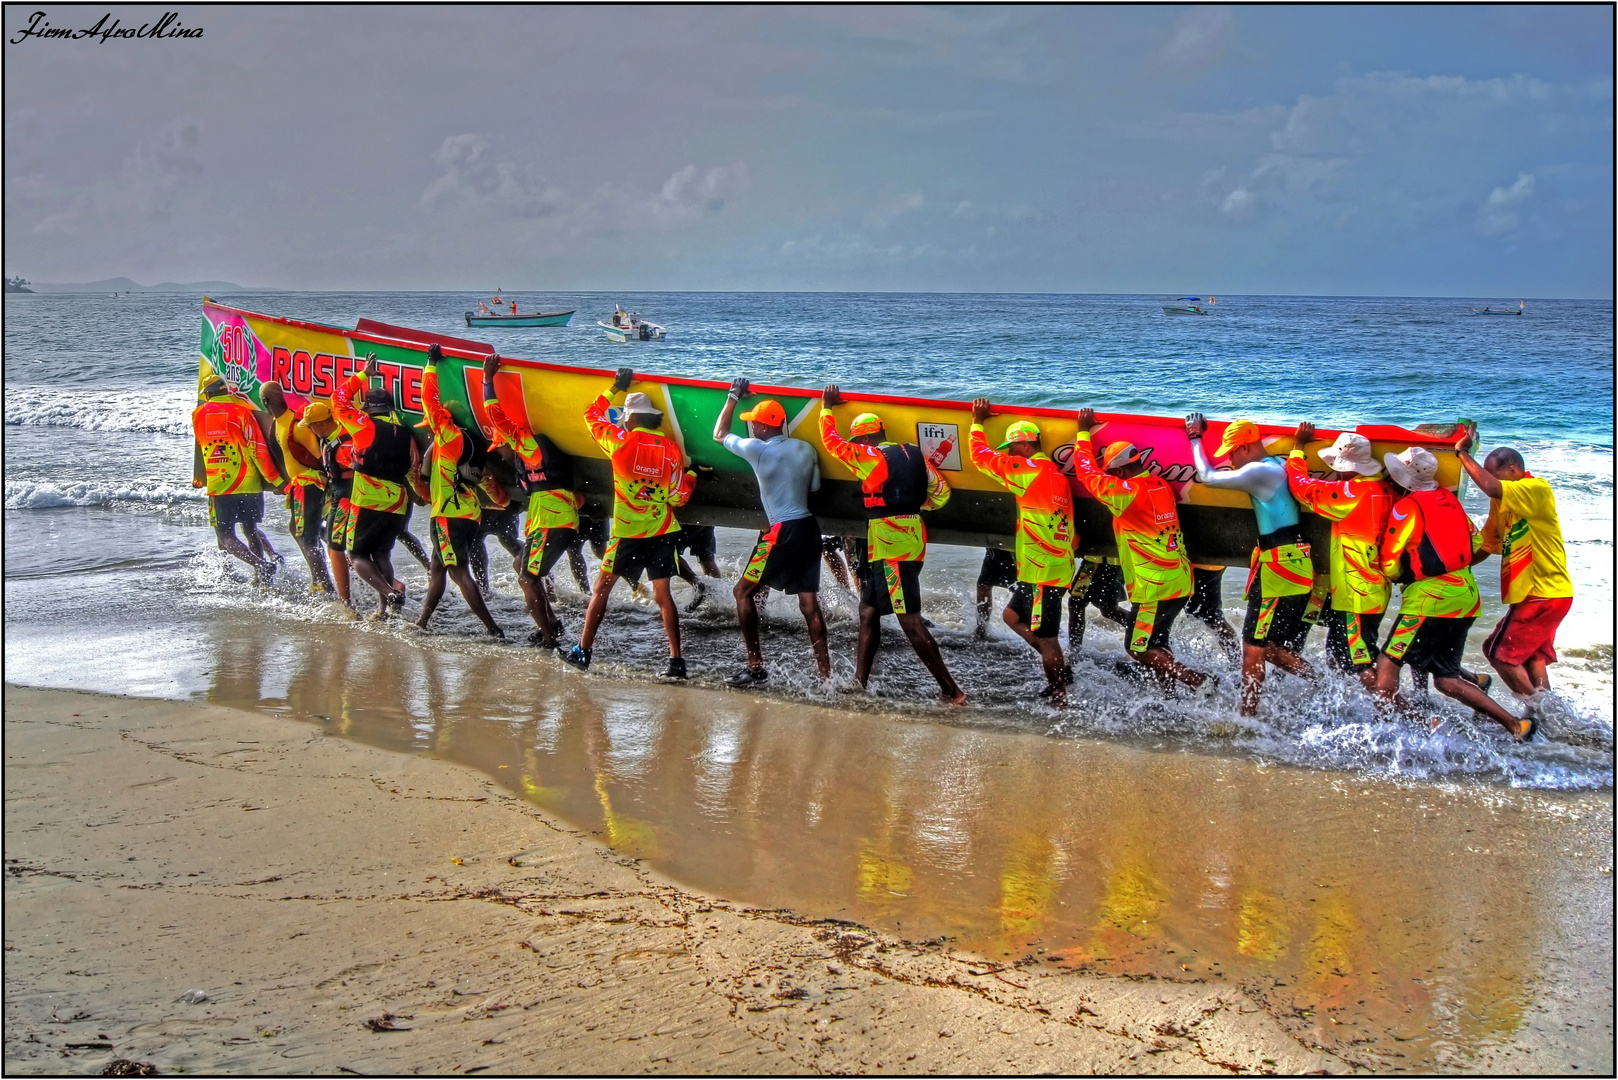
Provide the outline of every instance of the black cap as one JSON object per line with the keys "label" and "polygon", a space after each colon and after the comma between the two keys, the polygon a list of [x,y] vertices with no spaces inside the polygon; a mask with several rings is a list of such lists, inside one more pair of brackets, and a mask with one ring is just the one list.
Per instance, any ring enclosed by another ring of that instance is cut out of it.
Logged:
{"label": "black cap", "polygon": [[392,409],[394,405],[393,395],[387,390],[378,388],[367,389],[364,398],[364,405],[367,409],[376,408]]}

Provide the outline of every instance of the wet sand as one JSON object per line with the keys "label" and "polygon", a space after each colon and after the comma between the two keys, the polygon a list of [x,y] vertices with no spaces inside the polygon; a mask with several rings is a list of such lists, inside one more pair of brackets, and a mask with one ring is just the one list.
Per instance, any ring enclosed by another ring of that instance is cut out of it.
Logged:
{"label": "wet sand", "polygon": [[1099,1071],[1184,1072],[1344,1070],[1342,1058],[1303,1046],[1240,988],[1207,981],[1118,980],[1047,966],[989,964],[939,943],[910,943],[845,924],[752,907],[683,889],[461,766],[326,737],[320,728],[226,708],[6,687],[5,1066],[7,1073],[98,1072],[115,1057],[151,1062],[163,1072],[498,1072]]}
{"label": "wet sand", "polygon": [[[1612,1070],[1612,793],[1548,794],[1481,786],[1402,785],[1155,748],[997,732],[574,674],[537,665],[518,679],[499,655],[424,652],[375,634],[353,652],[340,633],[302,657],[274,657],[292,676],[270,697],[259,666],[226,664],[206,696],[252,713],[7,688],[7,1058],[8,1068],[60,1069],[65,1042],[105,1033],[120,1055],[235,1069],[387,1068],[430,1059],[433,1068],[674,1069],[1190,1070],[1211,1067],[1603,1072]],[[372,1034],[357,1025],[388,1010],[439,1035]],[[172,1000],[190,986],[222,990],[213,1014]],[[498,787],[432,757],[475,767]]]}

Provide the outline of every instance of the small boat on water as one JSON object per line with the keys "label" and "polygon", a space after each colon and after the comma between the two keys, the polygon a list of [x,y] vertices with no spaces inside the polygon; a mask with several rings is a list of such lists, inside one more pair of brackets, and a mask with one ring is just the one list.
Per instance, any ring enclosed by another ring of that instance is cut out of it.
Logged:
{"label": "small boat on water", "polygon": [[616,308],[610,321],[598,319],[598,323],[605,331],[609,339],[618,343],[638,341],[663,341],[667,332],[663,326],[640,318],[638,314],[625,312],[620,308]]}
{"label": "small boat on water", "polygon": [[1525,308],[1525,302],[1519,300],[1519,307],[1514,310],[1509,308],[1495,309],[1490,306],[1486,306],[1482,308],[1472,308],[1475,315],[1495,315],[1518,316],[1522,315]]}
{"label": "small boat on water", "polygon": [[470,311],[465,312],[465,319],[467,327],[521,327],[566,326],[577,309],[571,309],[566,311],[521,313],[514,310],[508,313],[502,313],[486,310],[476,312]]}
{"label": "small boat on water", "polygon": [[[1176,303],[1162,305],[1162,310],[1165,315],[1178,316],[1206,316],[1211,313],[1203,307],[1204,301],[1199,297],[1180,297]],[[1205,303],[1211,306],[1216,303],[1216,298],[1210,296]]]}

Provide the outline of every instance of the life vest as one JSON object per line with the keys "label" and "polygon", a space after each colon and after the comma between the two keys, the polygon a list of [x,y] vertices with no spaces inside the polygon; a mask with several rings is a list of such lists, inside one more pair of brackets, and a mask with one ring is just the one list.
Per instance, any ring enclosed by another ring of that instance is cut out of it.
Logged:
{"label": "life vest", "polygon": [[864,500],[868,520],[919,513],[926,499],[927,493],[927,474],[925,458],[916,444],[889,443],[876,447],[886,460],[886,473],[880,493],[866,493]]}
{"label": "life vest", "polygon": [[324,442],[322,449],[322,464],[329,486],[338,487],[350,483],[353,476],[351,438],[344,433],[339,438]]}
{"label": "life vest", "polygon": [[559,489],[572,489],[574,485],[572,462],[559,451],[547,436],[536,433],[534,437],[539,449],[539,460],[532,463],[518,459],[517,479],[524,492],[531,495],[540,492]]}
{"label": "life vest", "polygon": [[1410,573],[1415,580],[1434,578],[1468,567],[1471,563],[1473,552],[1470,522],[1456,496],[1448,490],[1440,488],[1434,490],[1409,493],[1408,498],[1416,503],[1422,515],[1422,536],[1415,552],[1408,552]]}
{"label": "life vest", "polygon": [[370,445],[354,455],[354,467],[357,472],[397,485],[403,485],[412,463],[411,448],[414,440],[403,425],[379,418],[373,418],[375,433]]}

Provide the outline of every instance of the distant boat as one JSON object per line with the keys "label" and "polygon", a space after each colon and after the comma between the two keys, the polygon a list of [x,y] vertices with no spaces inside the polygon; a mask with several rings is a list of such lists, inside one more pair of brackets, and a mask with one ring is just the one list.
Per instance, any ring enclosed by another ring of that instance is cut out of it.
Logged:
{"label": "distant boat", "polygon": [[627,313],[617,307],[610,321],[598,320],[598,324],[605,330],[610,340],[619,343],[638,341],[663,341],[667,332],[663,326],[640,318],[637,313]]}
{"label": "distant boat", "polygon": [[[1179,303],[1162,305],[1162,310],[1165,315],[1178,316],[1206,316],[1211,313],[1202,306],[1204,302],[1202,298],[1193,296],[1178,298]],[[1211,296],[1205,301],[1210,306],[1216,303],[1216,298]]]}
{"label": "distant boat", "polygon": [[1478,315],[1497,315],[1518,316],[1522,315],[1525,308],[1525,302],[1520,301],[1518,309],[1513,310],[1508,308],[1502,309],[1494,309],[1490,306],[1486,306],[1482,308],[1472,308],[1473,312]]}
{"label": "distant boat", "polygon": [[480,313],[469,311],[465,312],[465,319],[467,327],[521,327],[566,326],[576,309],[548,313],[542,312],[497,314],[492,312]]}

